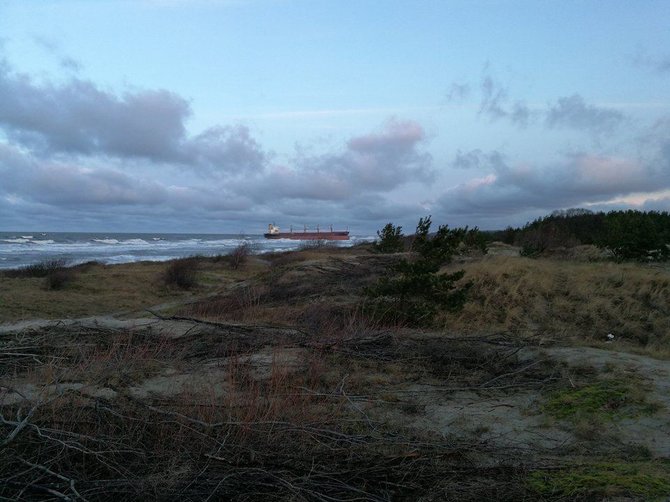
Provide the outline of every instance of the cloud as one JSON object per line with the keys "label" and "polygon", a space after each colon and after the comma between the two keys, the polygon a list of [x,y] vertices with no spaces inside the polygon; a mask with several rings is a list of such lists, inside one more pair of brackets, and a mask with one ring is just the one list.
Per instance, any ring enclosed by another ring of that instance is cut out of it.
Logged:
{"label": "cloud", "polygon": [[385,123],[381,131],[351,138],[342,151],[320,155],[306,155],[299,152],[292,162],[292,167],[279,165],[274,166],[268,171],[237,185],[242,192],[252,194],[258,201],[269,197],[343,201],[362,193],[385,192],[410,182],[431,182],[435,176],[430,155],[420,150],[420,146],[426,139],[426,133],[417,122],[392,119]]}
{"label": "cloud", "polygon": [[3,62],[0,66],[0,126],[10,139],[45,156],[61,153],[71,155],[104,155],[122,158],[142,158],[157,162],[164,162],[209,169],[215,172],[238,174],[262,169],[266,161],[265,154],[245,127],[213,127],[194,137],[187,137],[185,123],[191,114],[190,104],[178,94],[164,90],[149,90],[129,91],[120,95],[101,89],[90,81],[75,79],[63,84],[37,83],[28,76],[12,73],[8,65]]}
{"label": "cloud", "polygon": [[490,75],[485,75],[482,80],[481,85],[481,92],[482,96],[480,105],[479,114],[488,116],[492,121],[503,117],[508,117],[508,112],[502,107],[508,98],[507,90],[494,81]]}
{"label": "cloud", "polygon": [[42,36],[33,36],[32,40],[34,44],[47,53],[52,56],[59,58],[59,64],[61,68],[74,73],[79,72],[82,68],[82,64],[70,56],[64,55],[59,42],[54,38]]}
{"label": "cloud", "polygon": [[60,49],[60,45],[58,41],[54,38],[40,35],[35,35],[31,37],[33,42],[33,43],[48,53],[52,54],[56,54]]}
{"label": "cloud", "polygon": [[434,213],[468,224],[483,224],[490,228],[519,224],[559,208],[586,206],[596,210],[608,210],[635,207],[645,210],[668,210],[670,195],[670,137],[668,133],[669,117],[664,117],[648,128],[639,142],[637,156],[621,156],[583,152],[564,155],[555,161],[538,164],[512,163],[496,152],[486,153],[478,149],[458,153],[453,163],[455,167],[478,169],[485,172],[445,191],[434,203]]}
{"label": "cloud", "polygon": [[665,74],[670,72],[670,54],[666,54],[654,56],[649,55],[645,52],[640,50],[633,56],[632,60],[635,65],[648,68],[659,74]]}
{"label": "cloud", "polygon": [[[421,150],[427,134],[417,122],[391,119],[377,131],[352,137],[336,152],[320,155],[299,152],[289,166],[276,165],[255,171],[245,177],[219,177],[195,178],[175,173],[171,182],[159,173],[160,165],[152,164],[143,167],[138,163],[131,169],[121,167],[126,161],[97,155],[62,157],[37,155],[23,145],[0,142],[0,199],[23,202],[21,207],[41,207],[45,213],[62,215],[63,221],[82,211],[103,220],[108,213],[120,220],[133,214],[156,218],[168,217],[181,222],[196,215],[207,221],[236,217],[241,220],[276,216],[278,211],[287,216],[308,215],[322,221],[359,221],[387,214],[405,214],[409,207],[416,210],[417,204],[388,202],[385,194],[410,182],[429,182],[434,176],[430,156]],[[211,129],[191,140],[198,155],[241,157],[237,162],[245,168],[244,163],[256,144],[244,128],[223,127]],[[197,155],[186,150],[185,155]]]}
{"label": "cloud", "polygon": [[75,73],[81,71],[82,67],[81,63],[73,58],[69,57],[62,57],[60,61],[60,65],[63,69],[71,71]]}
{"label": "cloud", "polygon": [[[348,221],[360,221],[378,214],[381,207],[393,214],[392,207],[414,208],[414,204],[388,204],[386,194],[411,182],[428,183],[435,177],[431,156],[423,149],[428,139],[424,128],[417,122],[391,118],[376,131],[351,137],[335,151],[317,154],[310,150],[298,150],[285,165],[274,163],[248,129],[240,125],[216,125],[190,135],[185,126],[192,113],[188,100],[168,90],[132,89],[119,93],[103,88],[88,80],[73,77],[63,82],[40,80],[16,72],[3,60],[0,65],[0,201],[11,209],[3,217],[5,223],[30,221],[30,214],[41,214],[40,221],[75,221],[98,227],[112,215],[115,222],[152,221],[168,218],[183,228],[184,222],[230,220],[251,221],[291,210],[335,220],[337,215],[345,215]],[[376,207],[364,209],[373,200]]]}
{"label": "cloud", "polygon": [[25,200],[57,206],[101,205],[154,204],[161,202],[165,199],[165,191],[159,184],[132,177],[118,170],[102,167],[85,167],[65,162],[44,161],[33,157],[15,148],[0,144],[0,171],[3,181],[0,193],[12,194]]}
{"label": "cloud", "polygon": [[487,117],[490,121],[494,121],[502,119],[508,120],[514,125],[520,128],[526,128],[533,117],[533,114],[528,106],[521,100],[516,100],[510,105],[510,101],[508,89],[495,80],[488,72],[488,64],[483,75],[480,84],[481,98],[479,108],[478,115]]}
{"label": "cloud", "polygon": [[474,149],[463,153],[459,148],[451,164],[452,167],[458,169],[479,169],[495,167],[501,165],[503,162],[503,156],[497,151],[486,153],[479,149]]}
{"label": "cloud", "polygon": [[512,123],[517,125],[522,128],[526,128],[528,125],[532,117],[532,113],[530,109],[524,102],[520,101],[516,101],[513,106],[509,116]]}
{"label": "cloud", "polygon": [[625,120],[625,116],[620,112],[616,110],[586,104],[583,98],[578,93],[571,96],[563,97],[558,99],[555,105],[551,106],[548,111],[546,117],[546,125],[551,128],[570,128],[582,131],[586,131],[598,136],[614,132]]}
{"label": "cloud", "polygon": [[458,103],[462,102],[470,96],[471,90],[469,83],[461,83],[455,82],[451,84],[451,85],[447,93],[446,98],[447,102],[454,102]]}
{"label": "cloud", "polygon": [[0,143],[0,172],[3,182],[0,186],[0,196],[4,194],[5,198],[25,201],[30,203],[47,205],[53,208],[78,210],[83,209],[134,206],[147,208],[161,206],[178,210],[208,210],[249,209],[252,203],[249,199],[231,194],[224,186],[186,186],[172,185],[132,174],[91,161],[91,165],[87,167],[86,162],[54,161],[37,158],[15,147]]}
{"label": "cloud", "polygon": [[475,219],[480,218],[488,219],[531,211],[540,211],[545,213],[557,208],[572,207],[606,201],[629,194],[651,192],[663,187],[670,187],[670,156],[666,156],[664,166],[660,169],[637,160],[581,153],[566,156],[558,162],[541,166],[522,164],[511,166],[500,158],[492,166],[492,172],[487,175],[472,179],[445,192],[438,202],[439,211],[449,214],[467,215]]}
{"label": "cloud", "polygon": [[208,129],[187,141],[182,145],[182,162],[198,165],[213,166],[227,172],[240,173],[248,173],[261,171],[267,161],[267,155],[263,150],[261,146],[251,135],[248,127],[237,125],[239,126],[216,126]]}

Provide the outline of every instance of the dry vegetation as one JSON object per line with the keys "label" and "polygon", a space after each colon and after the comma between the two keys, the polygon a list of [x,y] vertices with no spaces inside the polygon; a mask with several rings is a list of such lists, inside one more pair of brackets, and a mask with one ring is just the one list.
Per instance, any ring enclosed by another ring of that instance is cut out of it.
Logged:
{"label": "dry vegetation", "polygon": [[[670,440],[664,432],[669,422],[670,370],[663,347],[668,341],[668,270],[651,266],[527,259],[511,256],[467,257],[453,267],[464,268],[474,287],[463,311],[440,319],[437,327],[418,329],[386,324],[368,306],[362,292],[396,259],[365,249],[310,248],[296,252],[245,258],[235,267],[230,258],[190,258],[195,281],[187,291],[164,282],[172,264],[94,265],[77,272],[75,279],[59,291],[48,291],[32,278],[0,277],[0,318],[5,320],[124,313],[95,319],[0,326],[0,496],[12,500],[127,500],[544,500],[652,500],[670,496]],[[594,348],[607,333],[615,333],[617,341]]]}
{"label": "dry vegetation", "polygon": [[466,270],[466,277],[474,282],[469,301],[460,314],[443,320],[445,328],[451,331],[467,333],[503,332],[542,337],[562,343],[580,341],[591,343],[605,340],[609,333],[633,347],[647,349],[651,354],[667,357],[670,344],[670,270],[666,267],[605,262],[586,263],[549,259],[537,260],[515,257],[492,256],[482,260],[458,265]]}

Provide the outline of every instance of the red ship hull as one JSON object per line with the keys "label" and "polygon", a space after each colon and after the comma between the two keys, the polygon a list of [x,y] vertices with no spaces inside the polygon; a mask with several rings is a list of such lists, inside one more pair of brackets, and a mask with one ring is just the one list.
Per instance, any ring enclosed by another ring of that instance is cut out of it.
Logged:
{"label": "red ship hull", "polygon": [[349,231],[334,231],[332,232],[328,231],[326,232],[291,232],[269,233],[265,233],[264,237],[268,239],[282,239],[305,240],[349,240]]}

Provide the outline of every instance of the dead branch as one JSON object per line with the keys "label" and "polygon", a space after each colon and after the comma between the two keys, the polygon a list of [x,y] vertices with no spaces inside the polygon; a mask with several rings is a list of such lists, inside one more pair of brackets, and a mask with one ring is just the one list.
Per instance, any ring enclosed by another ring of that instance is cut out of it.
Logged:
{"label": "dead branch", "polygon": [[492,383],[505,377],[515,375],[524,372],[533,367],[541,363],[545,362],[544,360],[540,359],[529,364],[521,368],[514,371],[502,374],[495,377],[480,385],[479,387],[483,388],[488,387],[488,385]]}
{"label": "dead branch", "polygon": [[0,447],[4,447],[14,440],[19,433],[29,424],[29,420],[41,403],[37,403],[29,411],[27,415],[19,422],[7,421],[0,412],[0,421],[5,425],[12,425],[16,428],[6,437],[0,445]]}
{"label": "dead branch", "polygon": [[60,479],[68,483],[72,492],[74,493],[77,498],[83,501],[86,501],[86,499],[80,495],[76,489],[74,480],[55,472],[51,470],[47,467],[42,465],[33,463],[25,460],[21,458],[17,459],[22,463],[36,469],[40,470]]}

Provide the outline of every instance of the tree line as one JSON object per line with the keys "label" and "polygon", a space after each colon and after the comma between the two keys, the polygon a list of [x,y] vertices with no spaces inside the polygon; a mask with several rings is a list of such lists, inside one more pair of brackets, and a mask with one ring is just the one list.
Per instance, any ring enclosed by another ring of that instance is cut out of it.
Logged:
{"label": "tree line", "polygon": [[594,212],[587,209],[576,208],[557,211],[528,223],[524,226],[519,228],[508,227],[501,231],[486,233],[489,240],[499,240],[522,248],[521,253],[526,256],[537,256],[550,249],[560,247],[572,247],[578,245],[594,245],[610,251],[614,259],[618,261],[634,260],[639,261],[657,260],[664,261],[670,259],[670,212],[626,210],[603,212]]}

